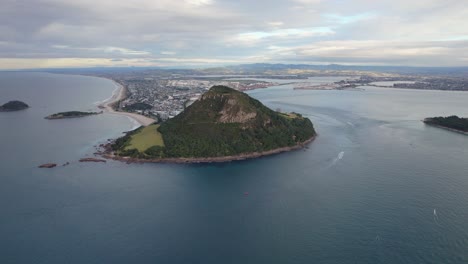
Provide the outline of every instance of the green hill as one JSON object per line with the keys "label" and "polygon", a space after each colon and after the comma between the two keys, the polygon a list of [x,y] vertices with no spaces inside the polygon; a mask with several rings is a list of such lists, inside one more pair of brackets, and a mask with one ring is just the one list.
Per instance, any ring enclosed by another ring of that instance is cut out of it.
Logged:
{"label": "green hill", "polygon": [[[288,147],[293,147],[305,142],[314,137],[316,133],[310,120],[298,114],[286,114],[273,111],[265,106],[257,100],[250,97],[246,94],[224,86],[214,86],[199,99],[177,116],[153,128],[156,137],[159,132],[162,136],[163,142],[158,141],[152,146],[145,150],[135,148],[130,150],[131,143],[139,140],[139,134],[143,134],[141,129],[131,132],[124,137],[117,140],[112,147],[118,155],[142,158],[195,158],[218,157],[242,155],[257,152],[263,152]],[[149,136],[146,128],[145,137]]]}

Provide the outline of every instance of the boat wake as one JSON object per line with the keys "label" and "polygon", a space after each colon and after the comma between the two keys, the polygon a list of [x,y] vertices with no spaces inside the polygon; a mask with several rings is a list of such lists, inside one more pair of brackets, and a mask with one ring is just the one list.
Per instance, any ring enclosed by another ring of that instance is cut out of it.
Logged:
{"label": "boat wake", "polygon": [[438,225],[440,225],[439,220],[436,209],[434,209],[433,214],[434,222]]}
{"label": "boat wake", "polygon": [[327,168],[329,168],[335,165],[342,159],[343,159],[345,152],[343,151],[341,151],[336,158],[333,159],[333,160]]}
{"label": "boat wake", "polygon": [[343,151],[339,153],[336,161],[341,160],[343,157],[345,152]]}

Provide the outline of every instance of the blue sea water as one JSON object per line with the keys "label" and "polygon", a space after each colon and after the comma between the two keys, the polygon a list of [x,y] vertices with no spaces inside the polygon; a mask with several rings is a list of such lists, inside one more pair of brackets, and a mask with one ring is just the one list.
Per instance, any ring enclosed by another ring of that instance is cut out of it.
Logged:
{"label": "blue sea water", "polygon": [[[468,136],[426,126],[421,121],[424,117],[455,114],[468,117],[468,92],[421,91],[366,87],[364,91],[298,91],[287,85],[251,91],[250,94],[272,108],[302,113],[312,120],[320,136],[305,149],[249,161],[203,165],[147,164],[128,164],[112,161],[103,164],[79,163],[77,159],[93,154],[95,145],[120,135],[135,126],[127,117],[108,114],[69,120],[44,120],[45,116],[56,112],[72,110],[96,110],[96,103],[110,97],[115,88],[111,81],[92,77],[35,73],[0,73],[0,103],[15,99],[24,101],[32,107],[24,111],[0,114],[0,263],[468,263]],[[38,165],[46,162],[71,163],[67,166],[40,170]]]}

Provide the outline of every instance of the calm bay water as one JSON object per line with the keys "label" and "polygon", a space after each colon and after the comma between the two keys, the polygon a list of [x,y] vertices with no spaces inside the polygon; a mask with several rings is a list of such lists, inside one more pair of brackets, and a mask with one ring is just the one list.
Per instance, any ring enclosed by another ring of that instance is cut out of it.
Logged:
{"label": "calm bay water", "polygon": [[[93,146],[132,128],[134,124],[125,117],[107,114],[72,120],[44,120],[44,116],[60,111],[75,110],[94,110],[97,102],[108,98],[115,88],[110,81],[91,77],[29,73],[0,73],[0,104],[16,98],[31,105],[27,111],[0,114],[0,263],[468,263],[468,136],[426,126],[420,120],[428,116],[457,114],[468,117],[468,93],[367,88],[363,91],[293,91],[289,85],[251,91],[250,94],[272,108],[299,112],[312,119],[320,135],[307,149],[249,161],[207,165],[131,164],[112,162],[105,164],[84,164],[76,162],[80,157],[93,154]],[[48,170],[35,168],[45,162],[72,163],[68,166]]]}

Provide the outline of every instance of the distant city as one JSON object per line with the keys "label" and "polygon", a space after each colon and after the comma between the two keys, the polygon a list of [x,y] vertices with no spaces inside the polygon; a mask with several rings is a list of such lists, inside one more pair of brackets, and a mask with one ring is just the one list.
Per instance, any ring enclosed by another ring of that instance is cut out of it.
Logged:
{"label": "distant city", "polygon": [[[293,84],[294,90],[331,90],[354,89],[361,86],[372,86],[388,88],[439,90],[468,91],[468,79],[459,74],[413,73],[395,72],[373,71],[366,69],[320,69],[300,67],[279,67],[275,65],[268,65],[260,64],[259,68],[252,65],[200,70],[169,70],[153,69],[113,70],[84,73],[88,75],[92,75],[112,79],[126,88],[126,98],[119,103],[118,109],[122,111],[135,112],[162,121],[166,120],[175,116],[196,100],[211,87],[217,85],[224,85],[242,91],[265,88],[278,85]],[[309,82],[308,77],[342,77],[340,81],[329,83],[318,84]]]}

